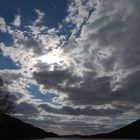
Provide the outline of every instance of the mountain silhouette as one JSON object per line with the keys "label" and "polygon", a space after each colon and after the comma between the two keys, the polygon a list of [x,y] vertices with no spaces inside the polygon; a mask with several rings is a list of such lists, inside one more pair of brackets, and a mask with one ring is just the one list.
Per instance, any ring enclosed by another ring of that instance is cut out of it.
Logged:
{"label": "mountain silhouette", "polygon": [[131,138],[140,139],[140,120],[138,120],[126,126],[116,130],[109,133],[97,134],[96,135],[84,136],[82,137],[95,138]]}
{"label": "mountain silhouette", "polygon": [[60,137],[57,134],[49,132],[47,132],[39,128],[35,127],[32,125],[24,122],[19,119],[16,118],[9,115],[4,114],[0,113],[0,139],[9,140],[26,139],[40,139],[48,137]]}

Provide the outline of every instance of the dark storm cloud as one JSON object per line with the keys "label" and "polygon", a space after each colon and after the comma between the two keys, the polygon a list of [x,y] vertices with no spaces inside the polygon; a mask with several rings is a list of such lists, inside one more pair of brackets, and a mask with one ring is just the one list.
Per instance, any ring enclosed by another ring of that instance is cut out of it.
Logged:
{"label": "dark storm cloud", "polygon": [[[81,78],[73,77],[69,72],[65,71],[53,71],[51,72],[46,72],[34,73],[34,76],[37,81],[41,84],[43,84],[46,88],[57,89],[58,91],[65,92],[68,96],[68,97],[64,99],[70,101],[73,103],[77,105],[100,105],[114,102],[115,101],[121,102],[121,101],[134,103],[140,101],[139,90],[140,92],[139,84],[140,80],[139,79],[140,73],[139,71],[128,76],[120,82],[122,82],[122,87],[115,91],[112,91],[110,85],[111,77],[103,77],[95,78],[90,76],[85,78],[86,79],[81,79],[83,80],[79,87],[76,86],[72,87],[69,85],[73,84],[77,84],[77,82],[81,82],[80,79]],[[67,81],[67,84],[64,86],[60,85],[65,81]]]}
{"label": "dark storm cloud", "polygon": [[74,82],[79,82],[77,81],[81,78],[79,77],[77,78],[72,75],[73,74],[68,71],[70,70],[58,70],[54,71],[46,71],[34,72],[33,75],[34,77],[38,82],[39,83],[43,85],[47,88],[54,88],[60,90],[62,90],[63,89],[61,85],[62,84],[66,81],[66,84],[69,84],[67,83],[72,84]]}
{"label": "dark storm cloud", "polygon": [[31,48],[36,55],[40,55],[43,54],[43,45],[40,44],[42,43],[38,40],[32,39],[28,39],[26,40],[22,40],[18,41],[18,44],[22,45],[26,48],[24,49],[31,50]]}
{"label": "dark storm cloud", "polygon": [[84,105],[88,105],[101,104],[108,103],[112,101],[112,98],[110,86],[110,82],[109,77],[105,77],[95,78],[93,76],[93,80],[92,77],[90,80],[86,80],[79,86],[81,87],[67,87],[63,90],[68,93],[68,97],[67,100],[71,100],[74,104],[80,105],[80,104]]}
{"label": "dark storm cloud", "polygon": [[7,70],[3,70],[5,71],[0,71],[0,78],[1,78],[6,81],[7,81],[8,84],[11,84],[13,80],[18,79],[19,79],[23,76],[21,72],[12,71],[14,72]]}
{"label": "dark storm cloud", "polygon": [[[68,97],[67,100],[69,100],[73,102],[73,103],[78,105],[84,104],[82,105],[93,104],[100,104],[107,103],[113,100],[112,99],[112,98],[110,86],[110,77],[105,77],[95,78],[90,75],[86,76],[85,79],[81,79],[80,77],[75,76],[67,70],[60,70],[56,71],[49,71],[51,72],[46,71],[36,72],[34,73],[34,77],[38,82],[38,83],[42,84],[47,88],[57,89],[59,91],[63,92],[68,93]],[[71,87],[72,84],[76,84],[80,82],[82,82],[78,88],[77,86]],[[60,85],[64,83],[64,86]]]}
{"label": "dark storm cloud", "polygon": [[[77,84],[75,83],[80,82],[79,79],[81,78],[73,77],[68,71],[64,70],[66,71],[54,71],[48,72],[46,71],[35,73],[34,74],[35,79],[41,84],[42,84],[47,88],[57,89],[59,91],[64,92],[68,94],[68,97],[65,99],[71,101],[75,104],[80,105],[91,105],[100,104],[111,103],[116,100],[122,100],[125,98],[122,98],[124,93],[117,92],[119,91],[113,92],[111,91],[110,82],[110,77],[106,77],[92,78],[90,74],[89,78],[88,75],[84,80],[82,84],[80,84],[80,87],[74,86],[76,87],[70,87],[71,84]],[[61,84],[66,81],[67,81],[67,83],[66,85],[62,87]],[[125,95],[124,97],[126,97]]]}
{"label": "dark storm cloud", "polygon": [[42,104],[38,106],[40,107],[46,111],[50,113],[57,113],[55,114],[59,113],[57,114],[63,114],[63,112],[59,109],[51,106],[47,104]]}
{"label": "dark storm cloud", "polygon": [[18,113],[25,114],[32,114],[39,113],[38,109],[32,104],[30,104],[26,102],[21,102],[20,104],[16,104],[15,107],[15,108]]}
{"label": "dark storm cloud", "polygon": [[89,107],[81,108],[74,108],[66,106],[65,105],[62,109],[62,112],[63,110],[64,114],[73,115],[79,115],[94,116],[105,116],[116,115],[121,114],[124,112],[122,110],[116,109],[94,109]]}
{"label": "dark storm cloud", "polygon": [[42,71],[40,72],[34,72],[34,78],[41,84],[45,85],[46,88],[59,88],[58,84],[62,84],[60,83],[64,82],[64,80],[68,79],[72,76],[66,71]]}
{"label": "dark storm cloud", "polygon": [[51,106],[47,104],[42,104],[38,107],[40,107],[46,111],[50,113],[59,114],[68,115],[72,115],[76,116],[77,115],[92,116],[108,116],[122,114],[124,110],[122,109],[124,109],[121,105],[121,108],[115,108],[97,109],[90,107],[79,108],[81,107],[74,108],[69,106],[64,106],[60,108],[56,108]]}
{"label": "dark storm cloud", "polygon": [[140,101],[140,93],[139,95],[140,91],[140,87],[139,85],[140,81],[140,77],[139,79],[140,75],[140,71],[138,71],[134,73],[129,75],[123,80],[122,81],[122,88],[118,89],[115,93],[115,94],[119,94],[121,96],[120,101],[126,101],[126,102],[128,101],[130,103],[139,103]]}

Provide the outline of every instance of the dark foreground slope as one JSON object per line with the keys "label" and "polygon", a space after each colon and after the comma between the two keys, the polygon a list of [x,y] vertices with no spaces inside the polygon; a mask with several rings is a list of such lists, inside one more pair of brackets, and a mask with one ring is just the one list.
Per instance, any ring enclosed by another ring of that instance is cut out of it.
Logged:
{"label": "dark foreground slope", "polygon": [[109,133],[100,134],[88,136],[84,136],[84,137],[88,137],[91,138],[89,137],[96,138],[135,138],[140,139],[140,120],[138,120],[134,122],[122,128],[121,128]]}
{"label": "dark foreground slope", "polygon": [[39,139],[47,137],[58,137],[58,135],[50,132],[46,132],[43,130],[39,128],[35,127],[32,125],[24,122],[16,118],[12,117],[8,115],[2,114],[0,114],[0,139],[10,140],[25,139]]}

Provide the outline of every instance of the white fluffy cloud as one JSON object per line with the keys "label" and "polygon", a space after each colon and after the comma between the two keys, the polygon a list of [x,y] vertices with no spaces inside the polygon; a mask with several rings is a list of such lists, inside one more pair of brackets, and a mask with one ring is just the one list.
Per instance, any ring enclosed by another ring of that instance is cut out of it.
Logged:
{"label": "white fluffy cloud", "polygon": [[0,29],[2,32],[6,32],[7,28],[6,30],[6,23],[4,19],[5,18],[0,17]]}
{"label": "white fluffy cloud", "polygon": [[16,15],[14,20],[12,24],[17,27],[19,27],[21,24],[21,19],[20,15]]}

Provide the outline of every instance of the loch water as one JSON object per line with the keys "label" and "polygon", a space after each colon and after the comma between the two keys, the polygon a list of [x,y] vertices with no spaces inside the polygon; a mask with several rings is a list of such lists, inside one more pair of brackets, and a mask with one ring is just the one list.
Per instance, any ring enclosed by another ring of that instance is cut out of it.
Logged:
{"label": "loch water", "polygon": [[[46,138],[44,139],[39,139],[42,140],[123,140],[121,139],[114,139],[108,138],[110,139],[106,138],[105,139],[101,138]],[[136,139],[122,139],[125,140],[138,140]]]}

